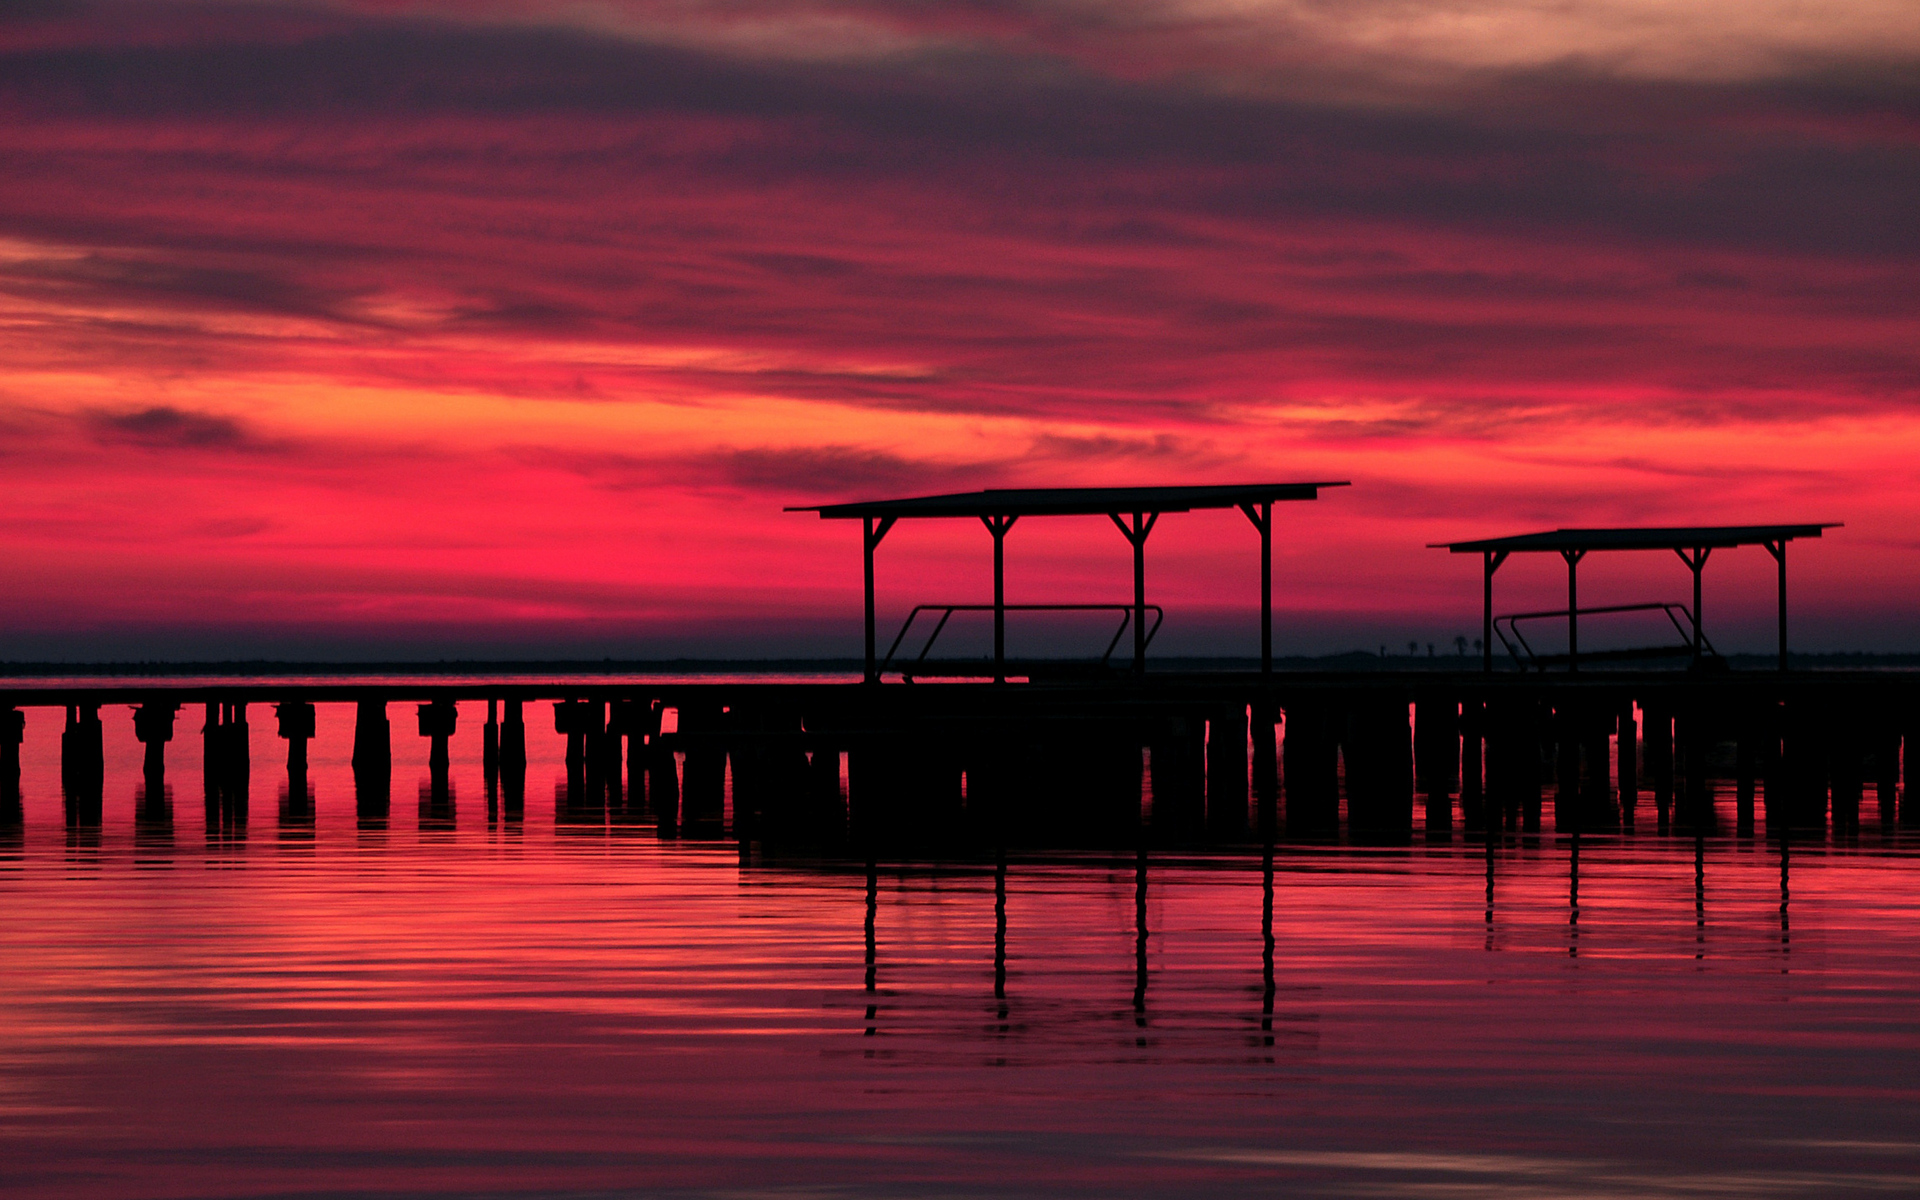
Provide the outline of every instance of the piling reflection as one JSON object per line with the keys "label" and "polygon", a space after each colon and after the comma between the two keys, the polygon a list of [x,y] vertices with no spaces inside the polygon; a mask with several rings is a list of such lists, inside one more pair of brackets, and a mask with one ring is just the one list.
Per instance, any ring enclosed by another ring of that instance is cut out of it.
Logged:
{"label": "piling reflection", "polygon": [[139,866],[167,866],[172,864],[174,848],[174,799],[171,786],[149,774],[137,788],[134,800],[135,815],[133,831],[134,861]]}
{"label": "piling reflection", "polygon": [[878,874],[877,863],[870,861],[867,866],[866,881],[864,930],[865,940],[865,964],[864,987],[866,998],[864,1037],[874,1037],[877,1031],[878,996],[877,989],[877,936]]}
{"label": "piling reflection", "polygon": [[[25,806],[0,807],[0,891],[28,920],[0,926],[13,1007],[5,1044],[14,1099],[53,1115],[16,1145],[8,1170],[85,1150],[59,1114],[82,1110],[125,1131],[121,1149],[89,1170],[137,1179],[106,1191],[142,1195],[190,1153],[202,1191],[293,1190],[312,1154],[276,1156],[282,1129],[310,1129],[337,1158],[309,1190],[393,1188],[391,1162],[438,1136],[583,1147],[543,1158],[580,1174],[557,1180],[508,1160],[469,1169],[450,1156],[406,1188],[469,1193],[506,1181],[537,1190],[618,1191],[613,1169],[703,1170],[749,1108],[808,1139],[809,1153],[857,1175],[878,1137],[913,1167],[992,1191],[979,1161],[1010,1138],[1124,1146],[1121,1167],[1076,1150],[1062,1163],[1033,1154],[1034,1190],[1129,1191],[1145,1161],[1168,1192],[1288,1190],[1292,1178],[1255,1176],[1248,1155],[1363,1155],[1430,1163],[1405,1146],[1484,1135],[1494,1096],[1502,1131],[1572,1161],[1624,1156],[1685,1172],[1704,1146],[1738,1160],[1719,1186],[1785,1195],[1831,1195],[1832,1171],[1800,1170],[1805,1140],[1897,1142],[1917,1051],[1897,1017],[1920,1000],[1910,840],[1890,849],[1802,829],[1752,844],[1693,825],[1676,841],[1588,822],[1533,840],[1485,828],[1382,847],[1199,840],[1163,850],[1149,832],[1128,850],[988,846],[940,858],[794,851],[775,834],[781,796],[762,791],[747,866],[733,846],[655,840],[659,806],[625,769],[568,772],[555,737],[534,744],[537,786],[556,782],[554,807],[529,814],[504,750],[490,780],[477,754],[480,722],[455,737],[444,796],[415,756],[422,820],[356,829],[365,796],[387,792],[387,772],[346,771],[347,714],[323,709],[303,787],[279,789],[278,834],[224,843],[221,879],[173,843],[197,841],[198,805],[175,810],[119,721],[108,722],[108,806],[93,839],[68,839],[52,755],[29,775]],[[80,1062],[43,1051],[72,1029],[74,979],[115,978],[85,1000],[99,1052]],[[1577,1079],[1634,1125],[1568,1120],[1567,1080]],[[459,789],[486,788],[490,820],[451,820]],[[192,920],[129,922],[124,914],[177,899]],[[377,1005],[340,1004],[342,981],[377,980]],[[806,776],[839,776],[838,750],[808,750]],[[1738,832],[1737,793],[1721,787],[1719,833]],[[796,1170],[785,1141],[755,1169]],[[1697,1118],[1706,1109],[1728,1113],[1739,1141]],[[1791,928],[1792,874],[1811,903]],[[237,1146],[250,1155],[246,1182],[226,1173]],[[1779,1047],[1818,1039],[1819,1054],[1782,1056]],[[659,747],[641,742],[639,772],[649,774]],[[1884,1191],[1906,1186],[1876,1158]],[[140,877],[124,863],[176,865]]]}
{"label": "piling reflection", "polygon": [[1571,958],[1577,958],[1579,951],[1579,930],[1580,911],[1579,894],[1581,835],[1576,831],[1569,840],[1568,859],[1568,938],[1567,954]]}
{"label": "piling reflection", "polygon": [[287,848],[310,848],[315,844],[317,832],[317,806],[313,786],[303,770],[280,785],[278,797],[278,827],[280,844]]}
{"label": "piling reflection", "polygon": [[1148,892],[1148,855],[1144,846],[1136,853],[1134,893],[1135,931],[1135,978],[1132,1001],[1133,1017],[1136,1030],[1136,1044],[1142,1047],[1146,1045],[1148,974],[1148,942],[1149,938],[1147,900]]}
{"label": "piling reflection", "polygon": [[996,1032],[1003,1037],[1009,1032],[1009,1008],[1007,997],[1007,864],[1004,852],[996,856],[994,879],[994,919],[995,923],[994,946],[993,993],[996,1004],[995,1018],[999,1022]]}
{"label": "piling reflection", "polygon": [[1274,904],[1274,845],[1270,842],[1264,847],[1262,867],[1262,906],[1261,925],[1262,947],[1262,999],[1260,1025],[1262,1046],[1271,1049],[1274,1045],[1273,1017],[1276,994],[1275,969]]}
{"label": "piling reflection", "polygon": [[1696,836],[1694,847],[1694,912],[1695,920],[1696,960],[1704,959],[1706,951],[1705,857],[1705,836]]}
{"label": "piling reflection", "polygon": [[456,795],[451,782],[444,778],[431,778],[420,783],[417,790],[418,812],[418,827],[423,841],[447,841],[457,828]]}

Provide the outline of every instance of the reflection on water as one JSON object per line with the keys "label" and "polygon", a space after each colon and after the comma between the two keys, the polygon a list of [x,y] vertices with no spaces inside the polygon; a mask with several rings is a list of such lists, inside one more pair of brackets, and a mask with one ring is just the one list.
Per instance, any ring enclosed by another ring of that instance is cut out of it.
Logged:
{"label": "reflection on water", "polygon": [[564,740],[528,725],[529,783],[554,802],[529,805],[483,774],[479,720],[461,723],[443,776],[426,741],[394,736],[392,785],[353,780],[351,710],[322,706],[308,768],[295,778],[268,721],[253,723],[251,784],[203,776],[187,735],[157,777],[111,711],[100,797],[63,790],[58,751],[29,735],[18,806],[0,807],[0,1127],[0,1193],[78,1195],[819,1193],[877,1195],[1815,1196],[1920,1193],[1919,866],[1902,834],[1810,840],[1545,834],[1367,850],[1283,845],[1228,853],[1025,854],[949,864],[788,860],[719,842],[656,836],[658,818],[623,781],[566,760]]}

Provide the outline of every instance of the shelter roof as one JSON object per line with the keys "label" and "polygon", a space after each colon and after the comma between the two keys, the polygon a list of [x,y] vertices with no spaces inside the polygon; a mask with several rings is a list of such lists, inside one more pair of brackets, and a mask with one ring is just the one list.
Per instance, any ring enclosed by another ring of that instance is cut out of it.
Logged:
{"label": "shelter roof", "polygon": [[1317,481],[1268,484],[1091,488],[989,489],[980,491],[898,499],[809,506],[789,506],[787,512],[815,511],[824,519],[863,518],[922,518],[1050,515],[1099,515],[1123,512],[1183,512],[1198,509],[1224,509],[1267,502],[1316,499],[1319,488],[1348,486],[1348,481]]}
{"label": "shelter roof", "polygon": [[1726,548],[1821,536],[1824,529],[1838,527],[1840,523],[1810,524],[1671,527],[1575,528],[1497,538],[1430,544],[1430,548],[1447,548],[1453,553],[1621,550],[1653,550],[1701,547]]}

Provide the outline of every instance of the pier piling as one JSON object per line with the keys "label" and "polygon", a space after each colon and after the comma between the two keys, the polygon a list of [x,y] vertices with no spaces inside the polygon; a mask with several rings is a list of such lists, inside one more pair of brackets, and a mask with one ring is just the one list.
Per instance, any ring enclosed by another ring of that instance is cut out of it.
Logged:
{"label": "pier piling", "polygon": [[1901,745],[1899,751],[1902,771],[1898,816],[1901,827],[1920,828],[1920,706],[1909,700],[1898,714]]}
{"label": "pier piling", "polygon": [[[1278,836],[1279,768],[1277,740],[1279,721],[1278,707],[1264,694],[1252,704],[1250,731],[1252,742],[1252,788],[1255,800],[1257,833],[1260,841],[1270,843]],[[1138,780],[1139,750],[1137,741],[1134,745],[1135,778]]]}
{"label": "pier piling", "polygon": [[1349,837],[1358,842],[1393,843],[1410,839],[1412,828],[1413,762],[1408,700],[1398,689],[1372,689],[1352,696],[1348,705],[1346,773]]}
{"label": "pier piling", "polygon": [[1416,698],[1414,709],[1414,760],[1417,790],[1426,798],[1425,825],[1428,838],[1449,834],[1452,827],[1452,795],[1460,770],[1460,725],[1457,701],[1450,695],[1429,694]]}
{"label": "pier piling", "polygon": [[430,739],[429,770],[432,793],[437,800],[448,793],[450,766],[449,742],[456,729],[457,719],[457,705],[451,700],[437,699],[417,707],[418,735]]}
{"label": "pier piling", "polygon": [[308,744],[316,730],[316,710],[312,704],[299,701],[288,701],[276,705],[278,735],[288,742],[287,766],[290,779],[303,779],[308,769]]}
{"label": "pier piling", "polygon": [[662,837],[676,837],[679,828],[680,812],[680,791],[676,753],[672,743],[678,739],[656,734],[651,740],[648,749],[648,795],[649,805],[655,817],[657,830]]}
{"label": "pier piling", "polygon": [[1745,837],[1754,834],[1756,785],[1760,756],[1760,727],[1757,715],[1750,706],[1742,705],[1736,715],[1738,723],[1736,731],[1736,835]]}
{"label": "pier piling", "polygon": [[1650,698],[1642,704],[1642,736],[1644,740],[1645,763],[1655,806],[1659,832],[1665,834],[1669,829],[1674,796],[1674,768],[1673,717],[1663,700]]}
{"label": "pier piling", "polygon": [[724,825],[727,753],[724,743],[724,709],[718,704],[688,704],[680,709],[680,735],[686,749],[680,797],[682,831],[693,836],[719,836]]}
{"label": "pier piling", "polygon": [[1637,807],[1639,790],[1638,732],[1633,701],[1629,697],[1620,701],[1615,715],[1617,800],[1621,825],[1628,830],[1632,828]]}
{"label": "pier piling", "polygon": [[144,745],[143,774],[150,788],[164,780],[165,768],[165,745],[172,740],[178,704],[155,701],[141,704],[134,709],[133,720],[136,739]]}
{"label": "pier piling", "polygon": [[490,696],[487,700],[487,714],[483,734],[483,776],[486,787],[491,791],[497,786],[499,771],[500,730],[498,722],[498,700]]}
{"label": "pier piling", "polygon": [[17,806],[19,798],[20,770],[20,748],[24,740],[26,713],[10,706],[0,708],[0,799]]}
{"label": "pier piling", "polygon": [[1787,827],[1791,829],[1823,829],[1827,819],[1829,769],[1826,713],[1810,698],[1803,694],[1791,697],[1784,706],[1782,733],[1782,772],[1785,784]]}
{"label": "pier piling", "polygon": [[1154,731],[1150,749],[1151,817],[1153,829],[1162,836],[1181,841],[1197,836],[1204,830],[1205,776],[1204,748],[1205,722],[1193,713],[1181,712],[1165,717]]}
{"label": "pier piling", "polygon": [[1459,716],[1460,802],[1462,826],[1469,832],[1485,832],[1489,829],[1484,781],[1484,753],[1485,703],[1477,698],[1469,698],[1461,703]]}
{"label": "pier piling", "polygon": [[363,699],[357,702],[354,744],[351,762],[355,775],[386,776],[391,773],[391,751],[390,728],[384,699]]}
{"label": "pier piling", "polygon": [[1241,704],[1215,707],[1208,717],[1206,777],[1206,820],[1209,837],[1225,840],[1238,840],[1246,835],[1248,806],[1249,722],[1247,708]]}
{"label": "pier piling", "polygon": [[1330,697],[1323,694],[1301,698],[1286,705],[1282,755],[1283,759],[1286,833],[1291,838],[1331,838],[1339,832],[1339,725],[1342,719]]}

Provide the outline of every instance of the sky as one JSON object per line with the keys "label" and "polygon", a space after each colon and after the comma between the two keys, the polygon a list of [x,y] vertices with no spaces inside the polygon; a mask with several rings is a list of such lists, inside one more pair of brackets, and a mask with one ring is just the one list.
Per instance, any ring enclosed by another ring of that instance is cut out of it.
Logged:
{"label": "sky", "polygon": [[[0,659],[854,655],[861,649],[858,529],[783,506],[999,487],[1352,480],[1276,515],[1276,648],[1305,655],[1477,635],[1479,564],[1426,543],[1567,526],[1838,521],[1845,527],[1792,547],[1794,645],[1811,650],[1920,649],[1920,7],[1909,0],[1488,0],[1471,3],[1303,0],[674,0],[75,4],[0,4]],[[1257,653],[1257,535],[1237,513],[1169,514],[1148,542],[1148,597],[1167,606],[1164,652]],[[1120,601],[1130,593],[1130,548],[1102,519],[1029,520],[1007,537],[1011,602]],[[881,624],[888,635],[912,604],[989,599],[991,539],[976,523],[901,525],[879,550]],[[1723,651],[1772,648],[1774,564],[1760,548],[1716,553],[1707,570],[1707,631]],[[1584,563],[1582,603],[1686,600],[1691,582],[1677,558],[1641,553]],[[1564,605],[1564,566],[1542,557],[1501,570],[1499,608]]]}

